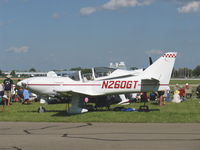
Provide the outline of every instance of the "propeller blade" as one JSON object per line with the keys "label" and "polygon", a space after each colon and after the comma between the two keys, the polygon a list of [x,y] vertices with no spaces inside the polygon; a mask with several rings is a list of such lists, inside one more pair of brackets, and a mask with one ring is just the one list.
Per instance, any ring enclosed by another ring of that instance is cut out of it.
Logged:
{"label": "propeller blade", "polygon": [[149,62],[151,66],[153,63],[151,56],[150,58],[149,56]]}

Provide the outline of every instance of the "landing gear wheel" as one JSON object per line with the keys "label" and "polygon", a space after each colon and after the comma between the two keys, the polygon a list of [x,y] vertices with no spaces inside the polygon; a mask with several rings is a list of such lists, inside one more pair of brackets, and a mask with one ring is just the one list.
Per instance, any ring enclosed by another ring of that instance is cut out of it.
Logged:
{"label": "landing gear wheel", "polygon": [[38,113],[42,113],[47,111],[46,110],[44,107],[40,106],[38,109]]}

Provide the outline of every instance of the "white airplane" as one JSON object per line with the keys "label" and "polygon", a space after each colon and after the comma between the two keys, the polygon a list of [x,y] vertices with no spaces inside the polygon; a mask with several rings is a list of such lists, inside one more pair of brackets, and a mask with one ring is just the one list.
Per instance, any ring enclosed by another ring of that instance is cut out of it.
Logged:
{"label": "white airplane", "polygon": [[89,96],[90,97],[96,97],[106,95],[117,94],[134,93],[154,91],[159,91],[164,90],[168,88],[171,75],[174,65],[176,57],[177,52],[170,52],[163,54],[160,58],[147,68],[143,72],[136,75],[114,79],[103,80],[83,81],[75,81],[68,77],[34,77],[23,80],[17,83],[18,86],[24,86],[30,90],[43,95],[50,95],[50,96],[62,94],[71,96],[72,98],[71,106],[68,111],[68,113],[74,114],[87,112],[88,110],[81,107],[80,104],[82,101],[81,97]]}

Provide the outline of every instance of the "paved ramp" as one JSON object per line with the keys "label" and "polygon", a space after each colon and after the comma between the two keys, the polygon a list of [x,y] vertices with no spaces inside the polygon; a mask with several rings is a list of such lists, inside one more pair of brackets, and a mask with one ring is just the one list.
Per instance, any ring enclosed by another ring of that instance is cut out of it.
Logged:
{"label": "paved ramp", "polygon": [[148,124],[120,123],[30,123],[8,122],[0,122],[0,150],[40,150],[38,149],[47,150],[64,150],[68,149],[73,150],[73,149],[80,150],[124,150],[153,150],[157,149],[166,150],[200,150],[200,124]]}

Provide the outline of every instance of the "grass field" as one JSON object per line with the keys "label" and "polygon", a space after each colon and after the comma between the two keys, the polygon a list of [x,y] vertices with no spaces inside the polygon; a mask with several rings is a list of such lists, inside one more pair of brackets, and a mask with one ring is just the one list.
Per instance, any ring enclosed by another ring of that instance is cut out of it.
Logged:
{"label": "grass field", "polygon": [[180,84],[184,84],[188,83],[189,84],[193,84],[197,85],[200,84],[200,80],[171,80],[170,83],[170,85]]}
{"label": "grass field", "polygon": [[[153,111],[147,112],[124,112],[106,111],[104,110],[75,115],[67,115],[66,111],[65,111],[67,107],[66,104],[62,104],[46,105],[47,112],[43,113],[38,113],[37,110],[40,104],[35,102],[31,105],[23,105],[19,103],[13,103],[13,105],[6,107],[6,112],[0,112],[0,121],[12,121],[35,122],[111,122],[134,123],[190,123],[200,123],[200,100],[194,99],[189,100],[178,104],[168,103],[164,106],[160,106],[153,104],[148,104]],[[142,103],[133,103],[125,107],[139,108]]]}

